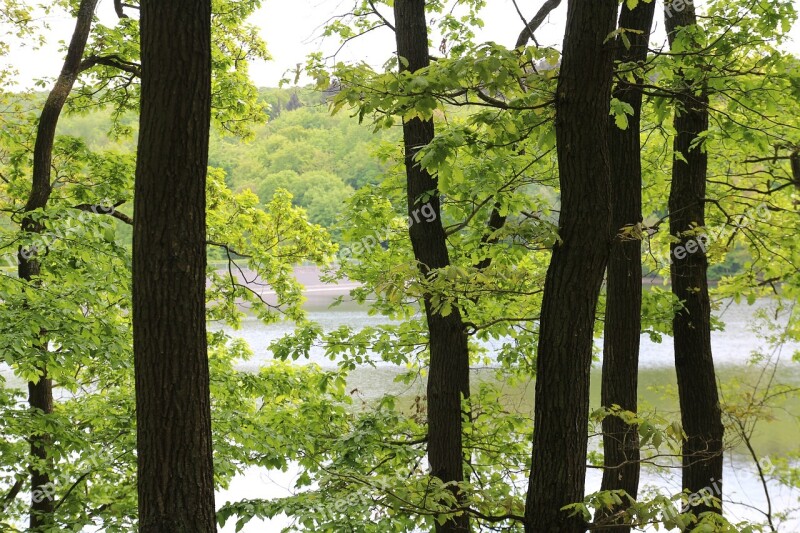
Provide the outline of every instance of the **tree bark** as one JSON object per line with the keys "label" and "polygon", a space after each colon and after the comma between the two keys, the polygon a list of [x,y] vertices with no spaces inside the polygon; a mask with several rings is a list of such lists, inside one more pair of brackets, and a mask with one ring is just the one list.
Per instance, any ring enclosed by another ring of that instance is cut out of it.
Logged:
{"label": "tree bark", "polygon": [[[21,224],[22,231],[28,233],[42,233],[45,228],[43,223],[28,213],[46,207],[52,191],[51,178],[52,154],[56,130],[60,115],[80,71],[80,65],[91,28],[94,13],[98,0],[82,0],[78,8],[74,30],[60,74],[46,100],[39,119],[33,153],[32,187],[24,209],[25,214]],[[50,529],[53,523],[54,499],[49,448],[52,444],[52,437],[44,432],[30,435],[31,459],[31,502],[29,522],[29,530],[35,532]],[[53,383],[43,358],[39,367],[41,374],[39,380],[28,382],[29,404],[31,410],[47,415],[53,412]],[[18,255],[18,277],[26,282],[36,284],[41,271],[41,264],[34,249],[20,249]],[[39,350],[44,353],[48,348],[44,337],[47,331],[41,331]]]}
{"label": "tree bark", "polygon": [[545,283],[536,369],[533,452],[525,515],[525,533],[558,532],[562,533],[585,531],[586,525],[581,515],[570,517],[561,507],[584,500],[588,431],[589,381],[596,306],[611,246],[610,169],[608,146],[608,120],[613,64],[613,41],[605,42],[615,26],[617,9],[616,0],[570,1],[556,99],[556,133],[561,192],[560,241],[554,248]]}
{"label": "tree bark", "polygon": [[[464,481],[463,465],[465,461],[462,442],[462,417],[467,415],[462,412],[462,399],[469,399],[469,357],[467,339],[460,311],[456,306],[445,317],[434,307],[430,295],[425,295],[424,302],[429,334],[430,367],[427,386],[428,406],[428,458],[433,476],[446,483]],[[408,228],[414,253],[421,272],[426,277],[450,264],[445,233],[443,228],[437,179],[421,167],[414,159],[419,150],[431,142],[434,136],[434,125],[432,120],[415,119],[404,121],[403,128],[409,218],[415,222]],[[413,72],[428,66],[430,62],[424,0],[396,0],[394,5],[395,23],[398,56],[408,61],[407,66],[401,61],[401,71],[407,70]],[[469,531],[468,515],[464,513],[435,526],[438,533]],[[425,203],[429,204],[436,216],[432,223],[419,216],[419,208]],[[459,496],[455,486],[452,491]]]}
{"label": "tree bark", "polygon": [[[700,145],[691,146],[708,128],[708,96],[704,87],[697,87],[697,82],[684,78],[684,85],[676,99],[674,151],[671,189],[669,199],[670,233],[680,241],[671,245],[671,280],[673,293],[683,305],[673,316],[674,351],[682,422],[684,429],[682,487],[694,494],[710,487],[714,497],[722,498],[723,427],[710,339],[710,305],[707,276],[707,259],[704,248],[690,232],[693,228],[705,226],[705,207],[707,155]],[[665,5],[666,28],[671,47],[679,28],[697,24],[693,3],[686,3],[682,12]],[[722,511],[706,503],[707,499],[690,510],[696,514]],[[681,154],[685,161],[676,155]]]}
{"label": "tree bark", "polygon": [[[616,232],[607,268],[606,301],[601,396],[601,404],[608,409],[615,405],[627,411],[637,412],[638,370],[641,324],[642,280],[641,239],[636,235],[623,232],[642,222],[642,182],[640,132],[642,100],[641,78],[630,84],[623,75],[611,95],[632,107],[634,113],[628,117],[628,128],[618,129],[612,118],[610,123],[609,146],[611,170],[612,231]],[[620,417],[608,416],[603,421],[604,467],[601,491],[624,490],[633,500],[637,497],[640,472],[638,426],[626,424]],[[618,27],[635,31],[626,33],[630,46],[626,46],[621,36],[616,39],[616,61],[625,64],[645,62],[655,9],[655,1],[641,2],[632,10],[623,2]],[[615,526],[597,530],[610,533],[617,532],[628,533],[631,527],[619,526],[625,521],[613,520]],[[629,506],[624,505],[598,513],[598,523]]]}
{"label": "tree bark", "polygon": [[141,4],[141,111],[134,199],[133,294],[133,319],[137,429],[139,530],[143,533],[202,533],[216,531],[205,309],[206,232],[205,213],[205,192],[209,137],[211,88],[210,0],[143,0]]}

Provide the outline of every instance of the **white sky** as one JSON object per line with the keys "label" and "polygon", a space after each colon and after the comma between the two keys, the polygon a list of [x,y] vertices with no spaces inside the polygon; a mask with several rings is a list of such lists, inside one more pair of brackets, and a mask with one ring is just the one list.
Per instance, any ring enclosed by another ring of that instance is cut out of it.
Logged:
{"label": "white sky", "polygon": [[[251,65],[251,76],[258,86],[275,86],[287,70],[293,70],[297,63],[304,63],[307,53],[321,49],[329,56],[339,47],[335,38],[321,39],[322,26],[333,16],[349,11],[356,0],[264,0],[264,6],[252,17],[251,22],[260,27],[273,59],[269,62],[258,62]],[[53,14],[45,18],[51,27],[47,34],[49,43],[44,48],[36,50],[26,43],[16,43],[5,61],[19,72],[18,81],[20,86],[29,87],[35,79],[56,77],[63,56],[58,50],[58,41],[70,39],[73,21],[66,14]],[[523,25],[511,0],[490,0],[483,12],[485,27],[479,34],[480,40],[491,40],[511,47]],[[374,65],[382,64],[394,50],[394,40],[390,29],[381,29],[350,43],[338,57],[344,60],[363,59]],[[563,2],[535,34],[540,44],[561,46],[567,0]],[[112,0],[100,0],[97,13],[105,23],[112,24],[116,19]],[[525,16],[530,20],[545,0],[517,0]],[[800,55],[800,25],[796,24],[791,33],[792,42],[786,48]],[[657,14],[655,41],[663,40],[663,15]],[[796,6],[800,11],[800,0],[795,0]],[[391,15],[389,8],[384,8],[387,16]]]}

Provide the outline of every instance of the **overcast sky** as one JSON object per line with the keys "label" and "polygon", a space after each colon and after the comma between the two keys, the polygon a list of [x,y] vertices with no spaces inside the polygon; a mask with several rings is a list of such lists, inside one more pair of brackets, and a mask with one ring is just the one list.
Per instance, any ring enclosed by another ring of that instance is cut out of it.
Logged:
{"label": "overcast sky", "polygon": [[[303,63],[308,53],[322,49],[326,55],[331,54],[339,47],[333,38],[320,39],[323,25],[333,16],[348,12],[356,0],[265,0],[262,8],[252,17],[251,22],[261,28],[273,59],[269,62],[259,62],[251,65],[251,75],[258,86],[275,86],[287,70],[294,69],[297,63]],[[62,58],[56,42],[69,39],[74,21],[64,14],[54,14],[45,18],[52,28],[48,33],[49,45],[36,51],[24,43],[16,43],[5,62],[15,67],[20,73],[18,78],[21,86],[30,86],[33,80],[44,77],[53,78],[58,72]],[[511,47],[523,25],[511,0],[490,0],[482,15],[486,24],[478,36],[485,41],[491,40]],[[380,65],[394,50],[393,35],[389,29],[381,29],[351,43],[338,57],[344,60],[364,59],[373,64]],[[536,33],[539,44],[561,46],[567,1],[563,2]],[[112,0],[100,0],[97,13],[105,23],[114,24],[115,17]],[[527,19],[532,17],[545,0],[517,0]],[[793,41],[787,48],[800,55],[800,25],[795,25],[791,35]],[[663,16],[658,14],[654,41],[663,41]],[[795,1],[800,10],[800,0]]]}

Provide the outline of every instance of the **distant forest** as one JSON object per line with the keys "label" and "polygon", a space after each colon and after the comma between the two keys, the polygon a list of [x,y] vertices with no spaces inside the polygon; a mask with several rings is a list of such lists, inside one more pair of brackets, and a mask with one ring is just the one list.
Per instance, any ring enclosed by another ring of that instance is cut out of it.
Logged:
{"label": "distant forest", "polygon": [[[227,135],[218,128],[212,133],[208,165],[225,171],[227,185],[237,193],[248,188],[264,202],[268,202],[279,187],[292,193],[294,205],[305,209],[310,221],[329,229],[335,237],[338,233],[335,226],[344,204],[354,191],[368,184],[378,184],[386,167],[378,155],[382,141],[392,135],[382,131],[374,132],[367,124],[361,125],[344,112],[331,116],[327,101],[331,94],[308,88],[260,88],[258,96],[267,106],[268,122],[254,127],[251,138]],[[60,121],[59,133],[83,139],[94,150],[117,148],[125,152],[134,150],[135,135],[116,140],[108,134],[112,127],[111,112],[95,111],[89,114],[69,114]],[[138,118],[132,114],[119,120],[123,126],[135,128]]]}

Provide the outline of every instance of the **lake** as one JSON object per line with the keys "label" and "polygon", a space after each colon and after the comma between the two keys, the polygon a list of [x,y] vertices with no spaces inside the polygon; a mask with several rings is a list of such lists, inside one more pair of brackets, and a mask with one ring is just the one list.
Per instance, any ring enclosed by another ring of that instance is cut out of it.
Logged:
{"label": "lake", "polygon": [[[760,367],[749,364],[752,352],[767,350],[766,343],[753,333],[756,310],[765,308],[769,303],[759,302],[752,306],[727,302],[715,314],[726,324],[726,330],[712,332],[712,343],[719,380],[723,385],[734,380],[755,380],[760,373]],[[676,398],[664,390],[676,387],[671,338],[665,336],[662,343],[653,342],[648,335],[642,335],[639,392],[641,409],[656,409],[660,414],[677,418],[679,411]],[[766,499],[753,462],[740,446],[727,454],[725,464],[725,515],[732,521],[764,519],[756,509],[766,508]],[[800,400],[794,398],[785,405],[786,412],[779,413],[773,421],[760,423],[753,439],[753,444],[763,465],[796,449],[800,438],[800,427],[790,414],[800,413]],[[270,472],[259,469],[251,469],[233,481],[230,488],[217,494],[218,504],[244,498],[273,498],[291,494],[296,472]],[[394,379],[403,369],[387,364],[380,364],[376,367],[359,368],[351,374],[348,389],[357,389],[362,398],[376,398],[384,394],[415,394],[424,391],[424,383],[419,383],[409,391],[408,386],[395,383]],[[329,330],[345,325],[356,329],[386,323],[384,317],[368,315],[366,309],[349,302],[330,309],[326,298],[316,295],[307,307],[310,318]],[[266,326],[254,319],[246,318],[240,330],[228,332],[249,342],[255,356],[240,366],[244,369],[254,369],[271,359],[268,347],[271,342],[291,332],[293,325],[285,323]],[[680,492],[680,479],[675,471],[665,472],[643,469],[641,487],[657,489],[673,494]],[[800,346],[792,345],[770,355],[787,363],[781,366],[779,381],[800,385],[800,365],[790,364],[793,351],[800,350]],[[781,488],[776,484],[770,484],[770,494],[774,511],[797,507],[800,492]],[[252,521],[242,531],[249,532],[277,531],[290,522],[285,517],[267,522]],[[593,366],[591,394],[593,407],[599,406],[600,390],[600,361]],[[532,381],[515,390],[532,413],[534,388]],[[321,348],[312,349],[309,361],[331,369],[336,364],[326,358]],[[587,477],[587,492],[599,490],[602,471],[590,468]],[[779,525],[779,531],[800,531],[800,520],[795,519]],[[494,379],[492,371],[475,371],[474,379]],[[233,532],[235,528],[232,520],[222,531]],[[596,344],[601,353],[602,343],[601,338]]]}
{"label": "lake", "polygon": [[[712,331],[712,342],[719,380],[723,385],[733,380],[754,380],[759,374],[759,368],[748,364],[752,351],[765,350],[766,344],[752,332],[756,310],[768,305],[765,301],[755,305],[729,304],[721,306],[717,314],[726,325],[726,331]],[[664,415],[678,417],[678,407],[675,397],[666,393],[665,388],[675,388],[675,373],[673,368],[671,338],[665,337],[663,343],[655,343],[646,335],[642,335],[639,396],[641,409],[654,409]],[[765,508],[766,498],[752,461],[740,447],[727,454],[724,473],[726,497],[725,514],[732,521],[762,519],[757,510]],[[800,441],[800,427],[790,414],[800,413],[800,399],[794,398],[785,405],[787,412],[778,412],[774,421],[761,422],[753,438],[753,444],[764,464],[796,450]],[[233,480],[229,489],[217,493],[217,504],[246,498],[274,498],[290,494],[298,471],[276,472],[253,468]],[[346,324],[356,329],[386,323],[386,318],[368,315],[365,308],[349,303],[329,309],[330,299],[342,290],[311,289],[307,307],[309,318],[319,323],[328,331]],[[393,382],[402,369],[388,364],[380,364],[376,367],[361,367],[351,373],[348,390],[357,389],[361,398],[376,398],[386,393],[412,395],[424,392],[424,383],[417,383],[413,388]],[[271,342],[291,332],[294,326],[290,323],[266,325],[248,316],[240,330],[228,332],[249,342],[255,357],[239,365],[242,369],[253,370],[272,359],[268,347]],[[672,494],[680,492],[680,480],[674,472],[657,472],[651,469],[643,469],[641,487],[659,489]],[[800,346],[784,346],[780,353],[772,354],[785,362],[779,374],[780,381],[800,386],[800,365],[790,363],[792,352]],[[777,511],[797,507],[800,492],[770,484],[773,507]],[[273,532],[288,524],[288,520],[283,517],[269,522],[252,521],[242,530],[248,533]],[[521,404],[532,412],[534,387],[533,381],[515,388],[513,393],[523,400]],[[593,366],[591,394],[593,408],[599,406],[600,361]],[[311,362],[330,368],[335,366],[320,349],[313,349],[309,361],[298,361],[297,365]],[[600,489],[601,472],[590,468],[587,475],[587,492]],[[793,532],[800,531],[800,519],[796,518],[779,526],[779,531]],[[494,371],[485,370],[473,372],[475,380],[494,379]],[[230,521],[221,531],[228,533],[235,531],[235,521]],[[0,373],[10,378],[10,369],[3,364]],[[9,384],[24,386],[19,380],[11,378]],[[596,342],[599,354],[602,346],[602,339]]]}

